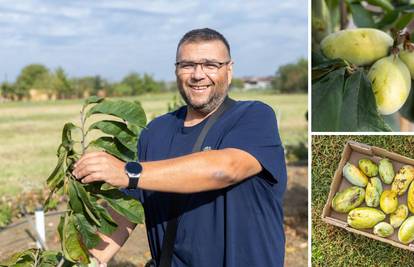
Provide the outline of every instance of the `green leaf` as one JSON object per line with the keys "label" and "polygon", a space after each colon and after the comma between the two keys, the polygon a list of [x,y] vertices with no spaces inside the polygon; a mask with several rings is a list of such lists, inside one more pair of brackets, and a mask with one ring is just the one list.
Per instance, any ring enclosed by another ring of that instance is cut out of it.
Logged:
{"label": "green leaf", "polygon": [[89,127],[88,131],[92,130],[93,129],[98,129],[105,133],[106,134],[111,135],[114,137],[121,143],[130,150],[134,152],[137,152],[137,136],[130,130],[128,128],[126,124],[122,122],[116,121],[105,120],[103,121],[99,121],[94,123]]}
{"label": "green leaf", "polygon": [[79,233],[76,228],[75,224],[76,222],[73,216],[66,216],[65,223],[63,227],[63,241],[65,256],[67,259],[73,262],[79,262],[85,264],[90,263],[88,253],[86,249],[81,242]]}
{"label": "green leaf", "polygon": [[397,11],[393,11],[386,13],[382,19],[376,24],[376,28],[380,29],[384,29],[387,26],[391,26],[399,17],[399,12]]}
{"label": "green leaf", "polygon": [[347,78],[345,82],[343,102],[340,120],[340,131],[392,131],[389,127],[378,113],[376,105],[375,98],[370,82],[364,73],[363,69],[359,69]]}
{"label": "green leaf", "polygon": [[316,50],[312,50],[311,61],[311,66],[317,66],[326,62],[330,60],[329,59],[325,57],[321,51],[320,50],[314,51]]}
{"label": "green leaf", "polygon": [[89,249],[94,248],[100,243],[101,239],[97,234],[97,228],[91,225],[83,214],[77,213],[79,214],[74,214],[74,217],[77,223],[76,225],[82,239],[83,244]]}
{"label": "green leaf", "polygon": [[137,154],[127,148],[114,138],[105,136],[106,137],[101,137],[94,141],[90,142],[88,146],[99,148],[101,148],[110,154],[124,161],[133,161],[137,159]]}
{"label": "green leaf", "polygon": [[128,129],[132,132],[133,132],[136,137],[138,137],[140,134],[143,128],[144,129],[145,127],[140,126],[133,124],[127,124]]}
{"label": "green leaf", "polygon": [[99,211],[101,218],[101,226],[98,228],[99,232],[104,233],[102,234],[110,235],[116,230],[118,226],[116,222],[114,221],[109,213],[106,208],[103,207],[98,205],[97,208],[98,212]]}
{"label": "green leaf", "polygon": [[79,197],[78,196],[77,190],[75,184],[76,182],[71,179],[68,179],[68,190],[69,204],[72,210],[76,213],[82,213],[84,212],[83,205]]}
{"label": "green leaf", "polygon": [[[106,114],[110,115],[115,116],[122,119],[128,123],[139,127],[146,127],[146,116],[144,111],[139,102],[131,102],[123,100],[112,101],[108,100],[105,100],[91,108],[86,115],[86,119],[93,114]],[[134,129],[129,128],[133,131]],[[137,135],[138,133],[133,132]]]}
{"label": "green leaf", "polygon": [[345,68],[341,68],[331,72],[316,82],[312,86],[312,131],[337,131],[339,127],[339,118],[342,107],[343,89],[345,70]]}
{"label": "green leaf", "polygon": [[37,252],[39,250],[33,249],[29,249],[24,251],[18,252],[14,254],[8,259],[0,263],[0,266],[6,266],[31,267],[35,261]]}
{"label": "green leaf", "polygon": [[398,6],[398,7],[394,9],[401,12],[411,13],[414,13],[414,5],[412,2],[412,4]]}
{"label": "green leaf", "polygon": [[54,191],[57,186],[58,185],[62,182],[65,175],[64,163],[66,160],[67,155],[67,151],[63,151],[59,156],[57,164],[55,168],[52,172],[47,179],[47,184],[48,188],[52,191]]}
{"label": "green leaf", "polygon": [[340,11],[339,4],[340,0],[328,0],[330,1],[325,1],[327,5],[329,12],[331,21],[331,25],[332,29],[335,29],[339,23],[340,18],[340,14],[339,9]]}
{"label": "green leaf", "polygon": [[65,213],[65,215],[60,217],[60,220],[57,228],[59,236],[61,241],[61,245],[64,256],[66,260],[73,262],[77,261],[76,260],[72,258],[67,250],[67,248],[65,244],[65,229],[68,219],[68,213]]}
{"label": "green leaf", "polygon": [[76,190],[77,194],[79,198],[83,204],[83,206],[88,216],[96,225],[100,226],[100,219],[101,219],[98,212],[95,207],[95,206],[91,201],[90,197],[89,192],[86,191],[81,183],[77,182],[74,181],[73,184]]}
{"label": "green leaf", "polygon": [[107,190],[101,191],[100,196],[105,199],[112,208],[121,215],[125,217],[130,221],[134,223],[143,223],[143,210],[142,206],[139,201],[131,197],[126,195],[117,189]]}
{"label": "green leaf", "polygon": [[408,97],[406,101],[402,107],[399,111],[402,116],[408,120],[412,122],[414,122],[414,83],[411,83],[411,89]]}
{"label": "green leaf", "polygon": [[[44,212],[46,212],[50,210],[51,209],[57,209],[57,207],[59,204],[59,199],[55,198],[53,198],[53,196],[55,193],[55,191],[51,191],[48,196],[43,205],[44,207]],[[58,187],[62,188],[64,183],[62,180],[61,185],[59,183]]]}
{"label": "green leaf", "polygon": [[90,193],[91,199],[92,199],[93,194],[94,194],[100,191],[101,187],[106,183],[102,181],[97,181],[92,183],[86,184],[84,186],[85,190]]}
{"label": "green leaf", "polygon": [[395,24],[395,28],[398,30],[401,30],[405,28],[414,18],[414,8],[412,12],[413,13],[402,14],[398,20]]}
{"label": "green leaf", "polygon": [[361,3],[352,3],[349,5],[351,10],[354,23],[359,27],[363,27],[374,28],[375,24],[371,13],[362,6]]}
{"label": "green leaf", "polygon": [[66,123],[64,126],[62,133],[62,146],[68,151],[72,151],[74,142],[72,139],[72,130],[76,129],[77,127],[72,123]]}
{"label": "green leaf", "polygon": [[388,1],[390,0],[366,0],[368,3],[372,5],[381,7],[386,13],[390,12],[394,10],[394,6]]}
{"label": "green leaf", "polygon": [[48,250],[50,251],[43,251],[41,255],[40,262],[40,266],[45,267],[54,267],[58,265],[63,256],[61,252],[56,251],[52,251]]}
{"label": "green leaf", "polygon": [[104,99],[103,97],[95,96],[92,96],[88,97],[86,100],[85,98],[84,105],[85,106],[86,106],[90,104],[93,104],[102,102]]}
{"label": "green leaf", "polygon": [[319,64],[316,66],[312,68],[312,80],[317,80],[334,70],[348,66],[347,62],[341,59],[335,59],[333,60],[328,60]]}

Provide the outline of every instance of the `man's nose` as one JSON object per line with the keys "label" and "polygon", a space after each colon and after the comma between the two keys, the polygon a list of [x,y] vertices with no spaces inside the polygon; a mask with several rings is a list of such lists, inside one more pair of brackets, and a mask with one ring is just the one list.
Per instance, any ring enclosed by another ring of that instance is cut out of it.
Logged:
{"label": "man's nose", "polygon": [[205,78],[206,75],[203,69],[201,64],[196,64],[194,71],[192,74],[192,78],[198,80]]}

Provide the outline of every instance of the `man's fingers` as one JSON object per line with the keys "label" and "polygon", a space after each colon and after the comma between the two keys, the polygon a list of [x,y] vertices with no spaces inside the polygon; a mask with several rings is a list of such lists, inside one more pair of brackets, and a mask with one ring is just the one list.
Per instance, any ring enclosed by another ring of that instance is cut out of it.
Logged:
{"label": "man's fingers", "polygon": [[78,179],[82,177],[84,177],[92,173],[97,172],[102,170],[102,166],[99,164],[89,164],[87,165],[79,166],[79,168],[76,168],[73,173]]}
{"label": "man's fingers", "polygon": [[81,168],[88,165],[94,164],[98,164],[103,162],[105,160],[101,157],[92,157],[82,160],[81,162],[77,162],[75,168]]}
{"label": "man's fingers", "polygon": [[75,167],[91,159],[97,159],[102,157],[106,155],[107,155],[107,153],[102,151],[99,151],[95,152],[90,152],[85,154],[75,163]]}
{"label": "man's fingers", "polygon": [[104,181],[102,174],[104,174],[101,172],[94,172],[90,174],[85,177],[80,181],[83,183],[89,183],[97,181]]}
{"label": "man's fingers", "polygon": [[94,158],[89,158],[75,164],[74,173],[76,173],[90,165],[103,165],[104,161],[102,158],[103,157],[92,157]]}

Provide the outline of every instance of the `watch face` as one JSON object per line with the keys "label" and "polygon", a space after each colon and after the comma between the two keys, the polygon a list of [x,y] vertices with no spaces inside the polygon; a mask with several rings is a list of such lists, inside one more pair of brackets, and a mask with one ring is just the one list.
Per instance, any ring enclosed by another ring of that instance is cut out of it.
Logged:
{"label": "watch face", "polygon": [[131,174],[136,174],[136,175],[141,173],[142,169],[142,168],[141,164],[140,164],[136,162],[128,162],[125,166],[126,173],[127,172]]}

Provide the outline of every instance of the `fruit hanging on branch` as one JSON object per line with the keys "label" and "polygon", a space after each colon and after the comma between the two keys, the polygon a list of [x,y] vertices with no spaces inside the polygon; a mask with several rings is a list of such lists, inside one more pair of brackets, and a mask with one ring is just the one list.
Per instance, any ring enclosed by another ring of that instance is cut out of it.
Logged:
{"label": "fruit hanging on branch", "polygon": [[372,64],[372,63],[381,58],[386,56],[393,44],[393,40],[389,35],[382,31],[376,29],[364,28],[359,28],[357,29],[353,29],[343,30],[330,34],[321,41],[321,48],[324,55],[330,59],[342,59],[352,64],[360,66]]}
{"label": "fruit hanging on branch", "polygon": [[[312,2],[312,107],[311,126],[313,132],[338,131],[346,132],[357,131],[386,131],[399,130],[399,124],[395,116],[386,116],[398,112],[407,119],[414,121],[414,94],[411,89],[412,85],[411,78],[407,78],[407,68],[413,75],[414,71],[414,14],[411,6],[408,2],[370,1],[338,1],[316,0]],[[383,59],[394,55],[393,63]],[[329,25],[329,27],[315,27],[319,25]],[[368,72],[374,66],[368,78]]]}
{"label": "fruit hanging on branch", "polygon": [[411,85],[411,80],[410,73],[406,65],[401,61],[397,55],[390,55],[392,56],[385,57],[375,62],[370,69],[368,74],[368,78],[371,82],[379,114],[387,115],[391,114],[399,110],[406,101],[410,91]]}
{"label": "fruit hanging on branch", "polygon": [[414,45],[410,45],[404,50],[399,53],[401,60],[403,61],[410,71],[411,79],[414,79]]}
{"label": "fruit hanging on branch", "polygon": [[[361,28],[338,31],[329,35],[321,41],[321,56],[326,57],[324,61],[313,67],[312,102],[312,131],[390,131],[391,129],[384,121],[382,115],[392,114],[400,110],[410,95],[411,86],[410,61],[412,56],[414,62],[414,53],[405,48],[411,47],[411,43],[407,43],[403,33],[396,35],[394,39],[386,33],[376,29]],[[404,61],[399,58],[404,57]]]}
{"label": "fruit hanging on branch", "polygon": [[[80,113],[81,117],[80,124],[66,123],[63,128],[62,135],[62,141],[57,151],[58,163],[46,181],[51,193],[45,203],[45,209],[47,210],[52,195],[61,192],[67,197],[68,202],[65,214],[61,217],[58,227],[62,252],[56,252],[32,249],[17,253],[4,263],[0,263],[0,266],[84,266],[90,263],[88,250],[97,246],[101,240],[98,232],[108,235],[116,231],[117,225],[108,211],[107,206],[134,223],[143,223],[143,208],[137,200],[124,194],[116,188],[101,182],[86,184],[80,183],[72,174],[74,163],[86,152],[90,150],[102,150],[124,161],[132,161],[137,160],[137,139],[142,128],[146,127],[146,115],[139,102],[133,102],[121,100],[108,100],[94,96],[86,99]],[[94,140],[91,136],[90,132],[100,133],[100,137]],[[79,141],[72,138],[76,134],[80,136]],[[105,115],[105,120],[97,115]]]}

